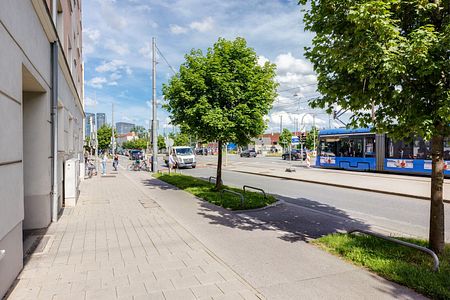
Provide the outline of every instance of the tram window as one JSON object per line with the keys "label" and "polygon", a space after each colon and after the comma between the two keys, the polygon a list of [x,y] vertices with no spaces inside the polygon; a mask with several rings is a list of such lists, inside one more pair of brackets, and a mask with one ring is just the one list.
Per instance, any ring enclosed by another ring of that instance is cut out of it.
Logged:
{"label": "tram window", "polygon": [[410,159],[414,158],[413,155],[413,143],[409,142],[401,141],[393,141],[392,139],[388,138],[386,145],[386,157],[388,158],[403,159]]}
{"label": "tram window", "polygon": [[365,157],[375,157],[375,137],[368,136],[368,137],[364,138],[366,139],[365,148]]}
{"label": "tram window", "polygon": [[448,138],[444,138],[444,160],[450,160],[450,137],[446,137]]}
{"label": "tram window", "polygon": [[325,138],[320,140],[320,148],[319,148],[321,157],[322,156],[336,156],[337,150],[337,143],[339,139],[333,138]]}
{"label": "tram window", "polygon": [[420,137],[419,137],[414,140],[413,155],[413,157],[419,159],[431,159],[431,145],[429,141],[427,141]]}
{"label": "tram window", "polygon": [[344,157],[363,157],[363,138],[361,137],[350,137],[352,138],[344,137],[346,138],[341,138],[340,143],[339,141],[338,146],[339,156]]}

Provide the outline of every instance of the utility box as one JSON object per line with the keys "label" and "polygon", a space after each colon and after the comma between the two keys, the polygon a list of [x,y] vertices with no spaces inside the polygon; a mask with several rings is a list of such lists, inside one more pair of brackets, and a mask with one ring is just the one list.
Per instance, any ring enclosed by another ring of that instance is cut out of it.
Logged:
{"label": "utility box", "polygon": [[64,193],[65,198],[64,199],[65,207],[71,207],[76,205],[78,199],[79,191],[80,164],[78,159],[74,158],[75,159],[70,159],[65,161]]}

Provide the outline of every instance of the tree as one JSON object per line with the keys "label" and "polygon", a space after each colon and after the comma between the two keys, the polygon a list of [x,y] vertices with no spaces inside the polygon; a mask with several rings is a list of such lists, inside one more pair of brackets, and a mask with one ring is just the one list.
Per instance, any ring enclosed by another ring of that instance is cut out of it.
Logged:
{"label": "tree", "polygon": [[182,133],[178,133],[175,137],[174,142],[174,146],[190,146],[190,139],[188,134]]}
{"label": "tree", "polygon": [[278,144],[284,148],[282,149],[286,149],[290,144],[291,146],[292,140],[292,133],[286,128],[285,127],[280,135]]}
{"label": "tree", "polygon": [[146,138],[148,135],[148,130],[147,130],[142,126],[136,125],[131,128],[130,132],[135,132],[135,133],[138,137],[139,138]]}
{"label": "tree", "polygon": [[316,150],[314,148],[315,145],[317,148],[319,130],[315,127],[312,127],[311,129],[306,135],[305,147],[308,149],[312,150]]}
{"label": "tree", "polygon": [[193,50],[185,56],[185,61],[180,67],[179,73],[172,77],[169,83],[163,86],[163,93],[167,102],[165,107],[171,115],[172,124],[180,126],[181,130],[205,141],[217,141],[219,149],[216,188],[221,189],[222,150],[223,146],[226,142],[234,141],[241,145],[246,144],[253,138],[264,132],[266,124],[263,118],[269,112],[276,97],[275,66],[267,62],[262,66],[258,64],[258,57],[253,49],[247,46],[245,39],[237,38],[233,41],[228,41],[220,37],[212,48],[208,49],[205,56],[201,50]]}
{"label": "tree", "polygon": [[162,135],[158,135],[157,143],[158,145],[158,149],[165,149],[166,147],[166,145],[164,137]]}
{"label": "tree", "polygon": [[[431,141],[432,149],[431,200],[429,242],[429,247],[439,254],[444,250],[443,159],[443,139],[450,134],[450,55],[448,48],[450,44],[450,4],[448,0],[435,1],[413,0],[406,1],[394,0],[348,0],[344,1],[326,0],[311,0],[311,8],[305,15],[306,28],[314,32],[313,47],[306,49],[306,56],[313,64],[318,76],[318,90],[323,96],[313,102],[313,106],[328,108],[329,112],[338,108],[350,109],[354,115],[351,121],[351,126],[364,126],[373,125],[374,130],[387,133],[395,139],[408,139],[417,134]],[[299,3],[305,5],[308,0],[300,0]]]}
{"label": "tree", "polygon": [[[98,148],[101,150],[105,150],[111,147],[112,128],[109,125],[105,124],[97,130],[97,132]],[[116,137],[116,132],[115,135]]]}

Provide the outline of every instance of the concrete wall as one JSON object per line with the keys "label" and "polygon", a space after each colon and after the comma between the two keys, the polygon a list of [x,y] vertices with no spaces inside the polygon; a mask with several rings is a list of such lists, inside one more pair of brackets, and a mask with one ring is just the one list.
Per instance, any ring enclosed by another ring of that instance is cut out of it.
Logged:
{"label": "concrete wall", "polygon": [[[46,228],[51,220],[51,124],[50,107],[51,75],[50,44],[48,32],[46,33],[42,24],[42,11],[39,16],[31,0],[0,0],[0,211],[0,250],[7,250],[5,256],[0,262],[0,300],[22,268],[22,229]],[[59,191],[62,191],[63,162],[70,157],[81,157],[83,110],[79,103],[78,94],[74,91],[82,89],[75,83],[75,88],[72,84],[72,77],[63,64],[59,66],[59,101],[62,111],[60,131],[63,137],[58,157],[58,171]]]}

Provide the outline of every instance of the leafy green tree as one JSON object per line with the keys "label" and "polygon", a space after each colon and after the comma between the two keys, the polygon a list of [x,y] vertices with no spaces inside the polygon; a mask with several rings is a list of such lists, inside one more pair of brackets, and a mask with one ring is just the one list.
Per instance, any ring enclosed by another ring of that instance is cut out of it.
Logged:
{"label": "leafy green tree", "polygon": [[[258,64],[258,57],[253,49],[248,47],[244,38],[238,38],[233,41],[228,41],[220,37],[212,48],[208,49],[205,55],[199,50],[193,50],[185,56],[185,61],[180,67],[179,73],[172,77],[169,83],[163,86],[163,93],[168,102],[164,107],[170,112],[172,123],[180,126],[181,130],[205,141],[217,141],[220,150],[226,142],[234,141],[240,144],[247,144],[251,139],[262,133],[266,127],[263,117],[268,114],[276,97],[275,65],[266,62],[263,67]],[[217,179],[216,188],[221,189],[222,151],[219,150],[217,169]]]}
{"label": "leafy green tree", "polygon": [[[109,149],[111,145],[112,129],[109,125],[105,124],[97,130],[97,134],[98,146],[99,150],[104,150]],[[117,136],[116,132],[115,135],[116,136]]]}
{"label": "leafy green tree", "polygon": [[164,137],[162,135],[158,135],[157,143],[158,145],[158,149],[166,149],[166,146]]}
{"label": "leafy green tree", "polygon": [[319,130],[315,127],[312,127],[311,129],[306,135],[305,147],[310,150],[315,150],[314,147],[315,145],[317,148]]}
{"label": "leafy green tree", "polygon": [[286,128],[285,127],[280,135],[278,144],[284,148],[284,149],[288,148],[289,144],[290,146],[292,142],[292,133]]}
{"label": "leafy green tree", "polygon": [[313,102],[316,107],[328,108],[329,112],[340,107],[350,110],[354,114],[350,126],[374,126],[374,130],[387,132],[392,138],[405,139],[417,134],[432,142],[431,204],[429,240],[430,248],[441,254],[444,248],[444,207],[443,203],[444,137],[450,134],[450,37],[450,4],[448,0],[437,1],[411,0],[347,0],[343,1],[327,0],[299,0],[300,4],[305,5],[310,2],[310,8],[305,15],[306,28],[314,32],[313,47],[306,49],[306,56],[313,64],[318,76],[318,90],[323,96]]}
{"label": "leafy green tree", "polygon": [[123,148],[128,149],[146,149],[147,147],[148,140],[143,138],[139,139],[138,139],[127,141],[125,141],[122,145]]}
{"label": "leafy green tree", "polygon": [[177,146],[190,146],[190,139],[188,134],[182,133],[178,133],[175,137],[174,141],[174,145]]}
{"label": "leafy green tree", "polygon": [[146,138],[148,135],[148,130],[143,127],[143,126],[136,125],[131,128],[130,132],[135,132],[135,133],[138,137],[139,138]]}

